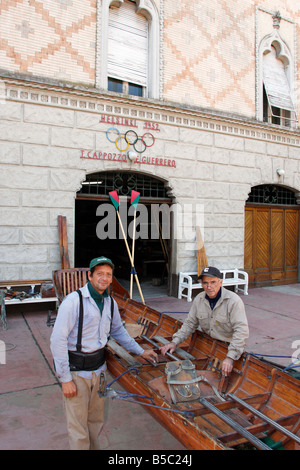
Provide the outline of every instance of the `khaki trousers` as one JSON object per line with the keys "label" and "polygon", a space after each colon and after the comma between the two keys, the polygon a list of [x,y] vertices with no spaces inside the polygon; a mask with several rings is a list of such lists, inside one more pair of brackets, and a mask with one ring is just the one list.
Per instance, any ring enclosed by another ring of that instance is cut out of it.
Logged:
{"label": "khaki trousers", "polygon": [[72,378],[77,388],[77,396],[70,398],[64,397],[64,401],[69,439],[70,450],[96,450],[100,449],[99,440],[99,435],[104,423],[104,411],[105,399],[99,397],[98,393],[100,377],[93,372],[92,379],[86,379],[79,376],[77,372],[72,372]]}

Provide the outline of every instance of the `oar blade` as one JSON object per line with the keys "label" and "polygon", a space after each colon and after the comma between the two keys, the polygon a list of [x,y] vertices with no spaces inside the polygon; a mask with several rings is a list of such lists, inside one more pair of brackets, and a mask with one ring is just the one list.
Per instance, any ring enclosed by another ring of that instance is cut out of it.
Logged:
{"label": "oar blade", "polygon": [[118,194],[116,190],[109,192],[109,196],[113,205],[114,205],[115,209],[118,210],[119,208],[120,203]]}
{"label": "oar blade", "polygon": [[140,193],[134,190],[132,190],[131,195],[131,205],[133,205],[136,211],[137,207],[138,203],[139,203]]}

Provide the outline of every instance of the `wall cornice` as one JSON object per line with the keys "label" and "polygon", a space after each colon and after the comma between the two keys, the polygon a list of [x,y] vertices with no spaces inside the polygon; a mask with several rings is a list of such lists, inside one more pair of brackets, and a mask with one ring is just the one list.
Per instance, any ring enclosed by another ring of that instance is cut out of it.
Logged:
{"label": "wall cornice", "polygon": [[190,106],[185,106],[181,104],[149,99],[144,99],[126,96],[80,85],[69,84],[55,81],[36,80],[32,78],[26,79],[0,72],[0,81],[5,92],[5,97],[0,97],[5,101],[14,101],[46,106],[57,107],[93,113],[114,115],[122,117],[128,117],[165,124],[202,130],[239,137],[259,140],[293,146],[300,146],[300,129],[290,129],[243,118],[243,117]]}

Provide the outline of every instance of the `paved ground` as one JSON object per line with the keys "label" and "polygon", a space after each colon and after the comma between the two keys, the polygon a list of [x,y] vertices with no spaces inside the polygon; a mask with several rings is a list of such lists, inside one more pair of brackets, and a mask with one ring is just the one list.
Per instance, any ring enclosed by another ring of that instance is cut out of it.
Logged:
{"label": "paved ground", "polygon": [[[68,444],[64,414],[62,406],[61,390],[52,369],[52,360],[49,347],[49,340],[52,329],[46,326],[46,312],[30,311],[25,309],[22,314],[19,308],[7,312],[7,330],[0,329],[0,340],[4,341],[6,346],[6,364],[0,364],[0,450],[21,449],[30,450],[45,449],[68,450]],[[300,283],[288,286],[250,289],[248,296],[241,296],[245,303],[250,329],[250,336],[246,349],[250,352],[289,357],[285,358],[272,358],[273,361],[286,366],[291,363],[291,355],[295,351],[292,347],[294,341],[300,340],[300,322],[299,307]],[[108,399],[107,422],[102,432],[101,441],[102,448],[108,450],[184,450],[184,448],[141,407],[137,405]],[[184,300],[168,297],[159,297],[145,300],[148,305],[177,318],[184,319],[191,305]]]}

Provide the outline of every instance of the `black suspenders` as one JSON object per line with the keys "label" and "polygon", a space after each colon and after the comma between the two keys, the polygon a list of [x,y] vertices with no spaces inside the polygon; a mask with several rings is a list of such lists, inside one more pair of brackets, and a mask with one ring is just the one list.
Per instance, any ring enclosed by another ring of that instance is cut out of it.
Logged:
{"label": "black suspenders", "polygon": [[[83,318],[84,315],[83,310],[83,304],[82,293],[80,289],[79,288],[76,292],[78,293],[80,301],[79,310],[79,316],[78,331],[76,348],[78,352],[81,352],[82,346],[82,338]],[[114,303],[112,298],[110,295],[111,303],[111,318],[110,331],[108,337],[108,341],[110,336],[112,325],[114,309]]]}

